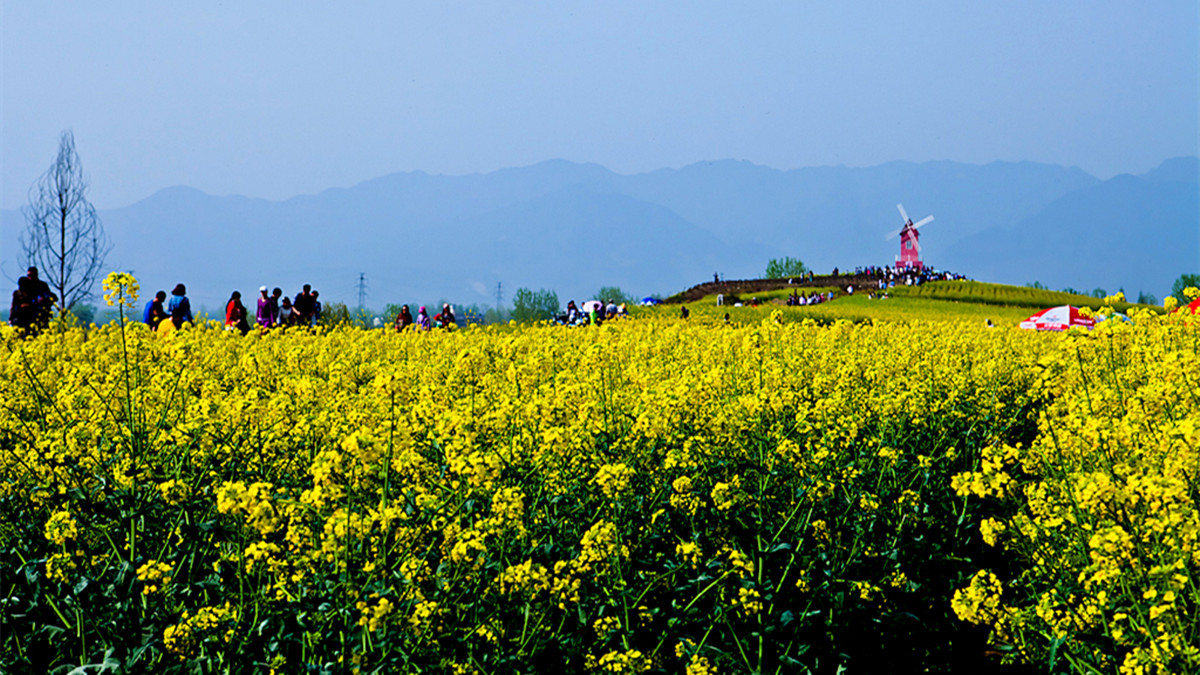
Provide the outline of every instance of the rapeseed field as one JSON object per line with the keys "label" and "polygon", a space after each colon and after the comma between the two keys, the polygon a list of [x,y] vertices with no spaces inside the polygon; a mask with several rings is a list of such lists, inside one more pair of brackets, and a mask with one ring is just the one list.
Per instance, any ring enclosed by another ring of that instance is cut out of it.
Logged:
{"label": "rapeseed field", "polygon": [[[1175,673],[1200,671],[1200,541],[1200,332],[1193,317],[1134,312],[1136,323],[1107,322],[1091,333],[1039,334],[963,321],[788,322],[766,308],[752,321],[682,320],[659,313],[589,328],[514,326],[403,334],[346,328],[238,334],[208,322],[160,337],[137,323],[57,330],[26,340],[4,327],[0,355],[0,573],[4,672],[372,673],[650,672],[961,672],[989,661],[1037,664],[1057,672]],[[112,275],[107,286],[114,307],[133,307],[135,280]]]}

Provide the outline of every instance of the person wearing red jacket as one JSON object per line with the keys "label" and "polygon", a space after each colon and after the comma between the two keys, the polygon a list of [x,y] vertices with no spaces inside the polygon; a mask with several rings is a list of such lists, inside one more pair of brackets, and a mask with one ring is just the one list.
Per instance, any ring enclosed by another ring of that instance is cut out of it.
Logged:
{"label": "person wearing red jacket", "polygon": [[237,329],[244,335],[249,331],[246,308],[241,300],[241,295],[239,291],[235,290],[232,294],[230,299],[227,303],[226,308],[225,327],[229,330]]}

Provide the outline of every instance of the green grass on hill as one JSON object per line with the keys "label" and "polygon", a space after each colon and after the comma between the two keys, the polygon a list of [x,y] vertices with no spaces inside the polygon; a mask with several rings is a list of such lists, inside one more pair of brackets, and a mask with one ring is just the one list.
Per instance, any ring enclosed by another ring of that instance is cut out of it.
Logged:
{"label": "green grass on hill", "polygon": [[[801,321],[809,319],[824,323],[842,320],[857,322],[870,320],[883,321],[957,321],[985,323],[988,319],[998,326],[1015,325],[1033,313],[1029,308],[913,297],[891,297],[887,299],[869,299],[865,294],[842,296],[830,302],[812,306],[791,307],[768,303],[755,307],[716,306],[714,298],[686,304],[694,320],[719,323],[727,312],[732,323],[747,323],[761,321],[776,310],[781,310],[785,321]],[[636,313],[651,316],[680,316],[679,304],[640,309]]]}
{"label": "green grass on hill", "polygon": [[[758,307],[717,306],[715,294],[685,305],[696,320],[718,322],[728,313],[732,323],[759,322],[775,310],[782,310],[785,322],[811,319],[822,323],[843,320],[857,322],[870,320],[885,321],[958,321],[983,323],[989,320],[997,326],[1014,326],[1040,309],[1067,304],[1097,309],[1105,305],[1102,299],[1063,292],[970,281],[945,281],[910,287],[898,287],[888,290],[888,298],[868,299],[866,291],[851,296],[839,295],[834,301],[812,306],[790,307],[772,303],[791,294],[790,288],[752,294],[763,304]],[[679,304],[638,310],[652,316],[680,315]],[[1114,303],[1113,309],[1123,312],[1136,305],[1132,303]],[[841,293],[838,288],[803,289],[810,291]],[[742,302],[749,302],[751,295],[739,297]]]}
{"label": "green grass on hill", "polygon": [[[1103,299],[1065,292],[972,281],[940,281],[912,287],[907,286],[888,289],[893,298],[907,297],[1026,308],[1035,310],[1060,305],[1086,306],[1097,309],[1105,305]],[[1114,310],[1124,312],[1137,303],[1113,303]]]}
{"label": "green grass on hill", "polygon": [[815,319],[820,318],[831,320],[842,319],[858,321],[870,319],[888,321],[972,321],[983,323],[990,319],[995,325],[1014,325],[1029,317],[1032,312],[1028,308],[1020,307],[961,302],[929,298],[896,296],[868,299],[867,294],[856,294],[852,296],[845,296],[824,304],[809,307],[791,308],[810,315]]}

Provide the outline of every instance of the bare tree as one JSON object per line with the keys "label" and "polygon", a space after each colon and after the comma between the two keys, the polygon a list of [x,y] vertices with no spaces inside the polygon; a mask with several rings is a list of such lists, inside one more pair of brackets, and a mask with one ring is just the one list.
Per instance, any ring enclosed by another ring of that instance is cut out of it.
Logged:
{"label": "bare tree", "polygon": [[23,210],[27,226],[20,240],[26,266],[36,266],[59,299],[60,312],[70,311],[76,304],[90,296],[111,246],[94,208],[86,197],[88,182],[75,149],[72,131],[63,131],[56,161],[29,190],[29,202]]}

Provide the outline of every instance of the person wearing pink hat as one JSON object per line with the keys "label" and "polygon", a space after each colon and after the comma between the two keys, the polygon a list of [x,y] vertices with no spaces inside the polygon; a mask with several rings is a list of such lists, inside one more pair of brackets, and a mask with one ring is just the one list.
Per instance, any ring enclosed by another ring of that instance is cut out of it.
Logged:
{"label": "person wearing pink hat", "polygon": [[416,323],[418,330],[425,331],[429,331],[431,328],[431,321],[425,306],[421,306],[418,315],[416,319]]}

